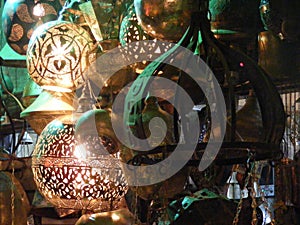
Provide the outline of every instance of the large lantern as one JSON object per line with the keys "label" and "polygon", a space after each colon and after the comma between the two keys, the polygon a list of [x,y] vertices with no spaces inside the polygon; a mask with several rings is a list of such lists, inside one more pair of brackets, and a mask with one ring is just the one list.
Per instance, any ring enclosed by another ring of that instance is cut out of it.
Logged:
{"label": "large lantern", "polygon": [[33,154],[32,163],[32,167],[35,181],[38,189],[47,200],[58,208],[66,208],[79,210],[102,211],[109,211],[120,207],[122,197],[125,195],[127,188],[126,182],[120,167],[118,167],[118,159],[116,155],[108,154],[107,147],[105,139],[101,139],[102,144],[98,138],[86,139],[89,144],[93,143],[93,148],[83,143],[79,143],[75,137],[75,121],[69,116],[56,119],[47,125],[41,134],[38,140]]}
{"label": "large lantern", "polygon": [[26,55],[27,48],[29,40],[35,28],[44,23],[55,20],[58,18],[59,11],[61,10],[63,5],[65,1],[63,0],[7,0],[4,6],[2,16],[2,27],[7,41],[11,48],[17,52],[22,55]]}
{"label": "large lantern", "polygon": [[88,66],[96,57],[96,55],[93,51],[95,46],[91,37],[87,31],[78,25],[70,22],[62,21],[51,21],[39,27],[33,34],[30,40],[27,53],[27,67],[30,75],[34,81],[44,89],[52,90],[56,91],[69,92],[75,89],[84,82],[83,75]]}

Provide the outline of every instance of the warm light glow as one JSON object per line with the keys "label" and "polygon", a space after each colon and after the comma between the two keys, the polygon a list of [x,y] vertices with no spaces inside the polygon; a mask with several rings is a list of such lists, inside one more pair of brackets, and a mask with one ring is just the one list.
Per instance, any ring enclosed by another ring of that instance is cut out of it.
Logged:
{"label": "warm light glow", "polygon": [[[34,151],[32,155],[32,168],[35,182],[40,193],[44,196],[47,201],[60,208],[64,208],[80,210],[103,211],[118,209],[120,203],[120,199],[124,196],[127,190],[127,184],[123,173],[119,164],[119,159],[109,154],[105,147],[100,143],[96,142],[101,142],[99,138],[85,138],[86,143],[80,143],[75,137],[75,122],[71,116],[64,116],[50,122],[44,129],[39,137]],[[84,129],[85,133],[87,133],[87,129]]]}
{"label": "warm light glow", "polygon": [[111,215],[113,222],[119,221],[120,220],[120,216],[115,213],[112,213],[112,217]]}
{"label": "warm light glow", "polygon": [[268,11],[269,9],[268,5],[262,5],[261,8],[262,13],[264,13]]}
{"label": "warm light glow", "polygon": [[63,58],[64,60],[64,55],[69,54],[72,48],[72,47],[73,46],[68,43],[62,44],[60,40],[59,39],[56,43],[56,45],[52,47],[52,57],[56,57],[54,58],[62,60]]}
{"label": "warm light glow", "polygon": [[84,29],[78,25],[70,22],[62,21],[52,21],[54,22],[49,22],[37,28],[33,33],[28,46],[27,57],[27,66],[29,74],[33,80],[44,89],[65,92],[70,92],[81,86],[84,82],[83,74],[91,63],[95,60],[96,54],[94,51],[95,45],[89,33]]}
{"label": "warm light glow", "polygon": [[33,8],[33,15],[38,16],[36,17],[41,17],[45,16],[45,10],[43,6],[40,2],[37,2]]}
{"label": "warm light glow", "polygon": [[22,55],[26,55],[28,48],[28,44],[32,35],[33,31],[38,27],[47,22],[56,20],[62,8],[66,1],[64,0],[8,0],[0,2],[5,5],[2,5],[2,30],[7,43],[14,51]]}
{"label": "warm light glow", "polygon": [[42,85],[41,88],[45,90],[56,92],[72,92],[72,90],[68,88],[61,87],[48,85]]}
{"label": "warm light glow", "polygon": [[77,145],[75,146],[74,155],[78,160],[85,159],[87,158],[87,154],[85,149],[83,145]]}

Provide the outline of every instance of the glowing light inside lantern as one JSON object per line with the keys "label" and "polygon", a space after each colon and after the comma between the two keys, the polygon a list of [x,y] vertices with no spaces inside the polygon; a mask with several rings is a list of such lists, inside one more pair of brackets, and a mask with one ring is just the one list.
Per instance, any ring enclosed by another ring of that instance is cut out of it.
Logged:
{"label": "glowing light inside lantern", "polygon": [[40,2],[37,2],[33,8],[33,15],[38,16],[36,17],[41,17],[45,16],[45,10],[43,6]]}

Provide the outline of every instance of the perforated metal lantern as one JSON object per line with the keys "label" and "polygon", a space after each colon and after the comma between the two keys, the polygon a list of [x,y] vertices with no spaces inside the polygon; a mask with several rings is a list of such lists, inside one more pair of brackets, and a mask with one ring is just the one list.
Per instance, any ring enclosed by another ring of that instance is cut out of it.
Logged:
{"label": "perforated metal lantern", "polygon": [[29,40],[34,30],[40,25],[49,21],[52,21],[58,18],[59,11],[61,10],[65,0],[7,0],[4,6],[2,16],[2,28],[7,42],[13,50],[22,55],[26,55],[27,48]]}
{"label": "perforated metal lantern", "polygon": [[[124,46],[133,42],[135,42],[154,39],[148,35],[142,28],[139,24],[135,11],[133,3],[128,9],[126,13],[126,15],[123,19],[120,26],[119,39],[122,46]],[[137,62],[133,65],[137,73],[140,73],[149,63],[145,61],[141,62]]]}
{"label": "perforated metal lantern", "polygon": [[125,45],[132,42],[152,39],[142,28],[139,24],[135,11],[134,5],[133,4],[128,8],[126,16],[123,19],[120,26],[120,30],[119,37],[121,45]]}
{"label": "perforated metal lantern", "polygon": [[30,75],[34,81],[44,89],[59,91],[69,92],[75,89],[84,82],[83,75],[89,64],[95,59],[96,55],[93,51],[94,49],[94,44],[91,37],[87,31],[78,25],[70,22],[62,21],[51,21],[41,26],[35,30],[30,40],[27,53],[27,67]]}
{"label": "perforated metal lantern", "polygon": [[68,208],[82,210],[110,211],[119,207],[121,198],[125,195],[127,188],[121,169],[117,165],[118,158],[109,155],[101,143],[95,142],[93,144],[99,147],[100,151],[96,152],[91,151],[83,144],[79,144],[75,137],[75,124],[71,117],[63,117],[53,121],[47,125],[41,134],[38,140],[33,154],[32,163],[32,167],[37,188],[48,201],[59,208]]}

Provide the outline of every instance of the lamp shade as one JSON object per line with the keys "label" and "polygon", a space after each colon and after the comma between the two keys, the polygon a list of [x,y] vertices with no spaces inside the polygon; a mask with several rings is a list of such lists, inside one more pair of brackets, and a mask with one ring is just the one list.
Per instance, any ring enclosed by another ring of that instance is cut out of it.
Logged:
{"label": "lamp shade", "polygon": [[40,95],[43,90],[40,86],[33,81],[31,77],[28,77],[28,79],[24,87],[22,97],[22,102],[25,107],[27,107],[34,102],[36,98]]}
{"label": "lamp shade", "polygon": [[70,92],[75,89],[80,85],[84,83],[83,74],[90,63],[96,58],[96,54],[93,51],[94,44],[91,37],[87,31],[78,25],[70,22],[57,20],[59,21],[52,21],[42,25],[37,29],[33,33],[28,46],[27,57],[27,67],[30,75],[34,81],[44,89],[66,92]]}
{"label": "lamp shade", "polygon": [[76,106],[74,101],[75,99],[74,93],[64,93],[54,92],[43,90],[35,100],[24,110],[20,113],[20,117],[25,119],[29,124],[32,129],[33,129],[39,136],[48,123],[57,118],[64,115],[71,115],[74,111],[74,105]]}
{"label": "lamp shade", "polygon": [[66,116],[54,120],[45,127],[38,140],[32,157],[32,169],[37,187],[41,194],[51,203],[59,208],[66,208],[79,210],[100,211],[109,211],[117,208],[121,203],[121,198],[126,194],[127,186],[123,174],[117,163],[118,159],[108,154],[103,144],[94,139],[94,145],[98,146],[100,150],[96,153],[88,149],[84,144],[80,144],[75,137],[75,121],[70,117]]}
{"label": "lamp shade", "polygon": [[59,12],[62,8],[65,1],[63,0],[41,0],[37,1],[31,0],[7,0],[4,6],[2,16],[2,26],[7,42],[13,50],[22,55],[26,55],[28,43],[34,29],[40,25],[46,22],[56,20]]}

